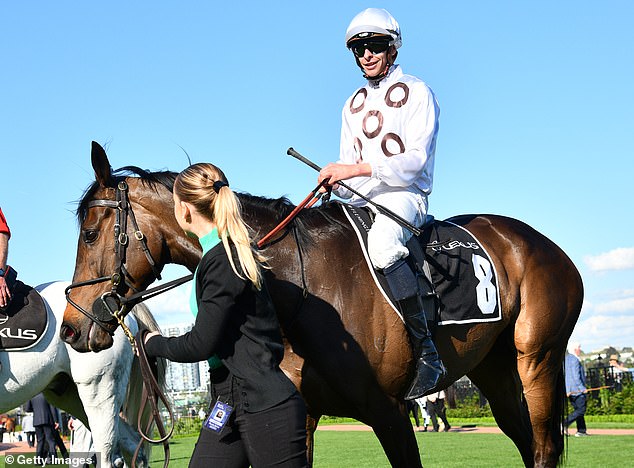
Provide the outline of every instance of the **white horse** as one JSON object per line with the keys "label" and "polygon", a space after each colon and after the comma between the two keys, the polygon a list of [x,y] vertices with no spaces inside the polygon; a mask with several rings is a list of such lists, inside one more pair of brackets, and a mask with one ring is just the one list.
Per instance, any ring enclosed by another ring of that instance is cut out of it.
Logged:
{"label": "white horse", "polygon": [[[25,350],[0,351],[0,412],[15,408],[42,391],[50,403],[80,419],[91,430],[95,451],[100,455],[102,467],[120,466],[122,455],[129,465],[136,446],[140,439],[139,433],[128,424],[136,425],[141,384],[138,362],[127,339],[119,327],[115,333],[113,347],[100,353],[79,353],[63,343],[59,338],[59,329],[66,303],[64,291],[69,282],[53,282],[36,287],[47,306],[49,324],[44,336],[34,347]],[[137,333],[140,325],[151,330],[158,330],[158,326],[145,305],[138,305],[125,320],[133,335]],[[137,461],[137,466],[147,464],[149,455],[146,450]]]}

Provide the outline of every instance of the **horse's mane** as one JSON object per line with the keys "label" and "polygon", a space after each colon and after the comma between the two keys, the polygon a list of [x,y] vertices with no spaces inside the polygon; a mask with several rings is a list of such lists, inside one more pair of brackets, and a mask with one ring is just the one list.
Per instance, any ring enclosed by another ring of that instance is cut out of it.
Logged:
{"label": "horse's mane", "polygon": [[[174,183],[177,173],[170,171],[148,171],[135,166],[125,166],[112,172],[109,186],[115,188],[118,183],[127,177],[136,176],[142,181],[144,185],[154,188],[157,186],[163,186],[172,192]],[[78,207],[76,213],[78,221],[81,224],[86,217],[89,203],[93,198],[95,194],[101,187],[99,181],[94,181],[84,192],[78,203]]]}
{"label": "horse's mane", "polygon": [[[292,221],[292,225],[295,227],[296,238],[300,248],[305,249],[312,243],[313,239],[311,228],[319,225],[322,233],[326,231],[333,232],[342,232],[348,226],[334,214],[342,211],[332,203],[327,203],[314,208],[301,210]],[[296,207],[287,197],[282,197],[275,199],[243,193],[237,194],[242,204],[243,212],[248,219],[253,211],[270,219],[281,221],[287,217]]]}
{"label": "horse's mane", "polygon": [[[344,227],[341,219],[334,215],[333,203],[328,203],[315,208],[300,211],[293,221],[297,235],[297,240],[303,249],[311,243],[310,227],[326,221],[330,230],[341,231]],[[287,197],[273,198],[252,195],[241,191],[238,195],[244,214],[249,217],[257,213],[280,221],[290,214],[295,207]],[[145,170],[135,166],[126,166],[113,171],[109,183],[109,187],[115,188],[119,182],[130,176],[138,177],[143,184],[151,188],[162,186],[172,192],[177,173],[168,170],[158,171]],[[94,181],[84,192],[78,203],[76,214],[80,225],[86,218],[90,201],[94,198],[95,193],[102,187],[98,181]]]}

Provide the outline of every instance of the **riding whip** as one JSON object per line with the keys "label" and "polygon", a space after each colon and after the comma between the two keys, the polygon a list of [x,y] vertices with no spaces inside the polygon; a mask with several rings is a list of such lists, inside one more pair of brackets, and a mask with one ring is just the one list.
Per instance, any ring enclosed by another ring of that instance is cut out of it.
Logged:
{"label": "riding whip", "polygon": [[[369,204],[376,208],[378,212],[388,217],[410,231],[417,236],[421,234],[421,231],[406,220],[387,208],[381,205],[376,203],[367,197],[361,194],[357,191],[353,189],[342,181],[336,181],[336,183],[340,185]],[[311,161],[290,147],[287,151],[287,154],[297,159],[317,171],[321,171],[321,167]]]}
{"label": "riding whip", "polygon": [[604,386],[595,387],[586,389],[586,392],[594,391],[608,388],[612,388],[615,386],[611,385],[602,385]]}

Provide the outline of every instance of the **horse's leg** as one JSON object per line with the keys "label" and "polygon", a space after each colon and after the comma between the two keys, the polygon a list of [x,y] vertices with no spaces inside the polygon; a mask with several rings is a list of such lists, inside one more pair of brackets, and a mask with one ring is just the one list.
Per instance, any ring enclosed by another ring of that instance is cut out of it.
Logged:
{"label": "horse's leg", "polygon": [[489,402],[492,412],[499,427],[515,444],[526,467],[533,466],[532,431],[528,409],[522,395],[522,383],[517,371],[516,354],[509,342],[508,335],[502,335],[491,350],[478,366],[467,374],[472,381],[482,392]]}
{"label": "horse's leg", "polygon": [[133,354],[128,343],[124,340],[115,339],[115,346],[98,354],[81,354],[69,349],[69,354],[71,358],[71,370],[87,416],[96,452],[100,453],[101,466],[108,467],[112,466],[114,455],[118,452],[119,430],[119,413],[123,405],[129,380]]}
{"label": "horse's leg", "polygon": [[93,385],[88,385],[78,384],[79,393],[84,405],[93,439],[95,451],[100,454],[101,462],[101,466],[107,467],[111,467],[113,455],[117,448],[117,441],[119,438],[118,411],[115,410],[115,403],[113,398],[100,398],[95,394],[95,389]]}
{"label": "horse's leg", "polygon": [[[327,414],[343,414],[356,419],[370,426],[378,439],[391,465],[401,467],[422,467],[419,450],[412,424],[407,414],[404,402],[386,395],[375,380],[362,378],[363,373],[356,375],[353,369],[348,369],[347,373],[339,375],[336,379],[332,376],[328,378],[329,385],[340,384],[335,393],[331,393],[332,389],[322,387],[319,397],[324,408],[334,404],[330,411],[323,411]],[[311,398],[312,405],[321,403]]]}
{"label": "horse's leg", "polygon": [[560,314],[536,313],[534,310],[530,317],[526,314],[520,314],[516,325],[515,341],[518,352],[517,359],[518,372],[523,384],[524,392],[529,411],[533,432],[534,466],[555,467],[564,448],[564,440],[562,424],[562,415],[564,410],[565,392],[562,363],[569,334],[562,338],[561,331],[565,326]]}
{"label": "horse's leg", "polygon": [[[565,406],[565,388],[563,374],[563,363],[566,346],[579,314],[583,298],[583,287],[580,276],[572,263],[559,251],[531,255],[525,268],[526,274],[521,284],[520,292],[522,299],[522,306],[515,325],[514,340],[517,351],[517,365],[529,411],[533,432],[534,466],[554,467],[558,462],[564,446],[564,438],[562,425],[563,414]],[[557,255],[561,257],[558,262]]]}
{"label": "horse's leg", "polygon": [[534,467],[555,467],[563,450],[564,442],[561,416],[564,408],[565,394],[562,365],[563,354],[554,350],[545,353],[543,348],[534,349],[526,344],[520,344],[517,363],[519,374],[523,383],[524,393],[529,412],[533,435]]}
{"label": "horse's leg", "polygon": [[320,417],[319,416],[315,417],[309,415],[307,416],[306,425],[307,439],[306,443],[307,447],[307,456],[308,466],[312,467],[314,459],[314,434],[317,428]]}
{"label": "horse's leg", "polygon": [[[419,463],[404,462],[403,460],[412,459],[411,454],[407,447],[413,444],[416,448],[416,459],[419,459],[417,443],[415,437],[409,417],[407,416],[407,423],[403,429],[401,421],[395,421],[385,424],[373,420],[360,417],[359,420],[366,423],[372,427],[392,465],[393,466],[423,466]],[[307,452],[308,466],[313,466],[314,456],[314,434],[317,428],[319,418],[314,418],[308,415],[307,420]],[[397,433],[405,434],[405,438],[394,439]],[[375,414],[384,414],[385,409],[383,406],[380,411],[376,411]],[[401,442],[394,444],[395,439]],[[413,436],[410,439],[408,432]],[[393,455],[397,452],[401,453],[398,455]]]}
{"label": "horse's leg", "polygon": [[[371,426],[392,466],[407,467],[421,467],[420,454],[413,428],[401,401],[388,396],[377,381],[375,371],[369,366],[367,358],[357,343],[344,331],[337,331],[337,327],[333,325],[329,330],[331,341],[324,340],[321,335],[307,333],[303,335],[305,349],[310,349],[310,354],[320,358],[312,360],[319,368],[311,366],[308,358],[302,370],[302,393],[310,409],[320,414],[343,415],[352,417]],[[313,330],[319,330],[319,326],[306,319],[301,325]],[[323,308],[318,318],[323,322],[328,314]]]}
{"label": "horse's leg", "polygon": [[[419,450],[414,430],[406,409],[405,403],[393,400],[392,405],[393,410],[385,411],[388,407],[383,403],[371,408],[372,418],[367,420],[359,419],[371,425],[385,452],[392,466],[415,467],[422,467]],[[382,395],[378,401],[382,400],[386,397]]]}
{"label": "horse's leg", "polygon": [[[126,461],[126,462],[131,463],[135,452],[141,438],[138,432],[131,426],[122,419],[120,419],[119,426],[119,446]],[[146,452],[146,447],[150,448],[148,444],[144,443],[138,455],[136,466],[140,468],[148,466],[149,459],[148,461],[149,450]]]}

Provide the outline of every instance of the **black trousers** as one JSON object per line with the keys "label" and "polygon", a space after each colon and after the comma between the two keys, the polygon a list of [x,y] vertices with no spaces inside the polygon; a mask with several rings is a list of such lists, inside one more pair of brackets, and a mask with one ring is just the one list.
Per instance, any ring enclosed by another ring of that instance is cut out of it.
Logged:
{"label": "black trousers", "polygon": [[68,451],[65,445],[60,433],[58,429],[53,429],[53,434],[55,442],[55,446],[59,448],[61,456],[63,457],[67,457],[68,455]]}
{"label": "black trousers", "polygon": [[435,402],[427,401],[427,411],[430,417],[434,430],[437,431],[439,430],[439,424],[437,420],[437,416],[441,419],[447,430],[450,426],[450,425],[446,417],[446,410],[444,402],[444,399],[437,399]]}
{"label": "black trousers", "polygon": [[584,416],[586,411],[587,402],[587,398],[586,394],[582,393],[577,395],[570,395],[569,400],[573,408],[573,412],[568,416],[565,422],[566,427],[570,426],[572,423],[576,421],[577,431],[581,433],[585,433],[587,429],[586,428],[586,424]]}
{"label": "black trousers", "polygon": [[[230,376],[225,383],[214,384],[214,393],[221,395],[231,395],[232,414],[222,432],[218,433],[203,427],[195,446],[189,466],[194,468],[203,467],[225,468],[270,467],[302,468],[307,467],[306,448],[306,410],[304,402],[297,391],[288,399],[268,409],[253,413],[244,411],[239,390],[235,392]],[[214,406],[216,399],[212,398],[210,409]]]}
{"label": "black trousers", "polygon": [[416,427],[418,428],[420,425],[418,413],[419,407],[415,400],[406,400],[406,406],[408,411],[408,415],[410,413],[413,415]]}
{"label": "black trousers", "polygon": [[54,456],[56,452],[55,445],[55,440],[53,432],[54,428],[53,426],[44,424],[46,425],[35,425],[36,441],[36,454],[41,457],[46,458],[50,456]]}

